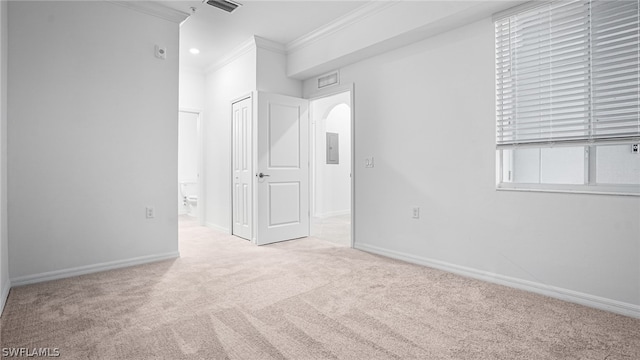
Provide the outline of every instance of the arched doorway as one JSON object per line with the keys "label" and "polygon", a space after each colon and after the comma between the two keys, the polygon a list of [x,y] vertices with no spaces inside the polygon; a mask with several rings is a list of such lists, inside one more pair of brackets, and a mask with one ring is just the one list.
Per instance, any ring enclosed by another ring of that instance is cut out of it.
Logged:
{"label": "arched doorway", "polygon": [[351,246],[351,178],[352,164],[351,93],[349,91],[317,99],[311,101],[310,106],[312,121],[312,144],[311,167],[312,171],[311,206],[311,235],[318,238],[340,245]]}

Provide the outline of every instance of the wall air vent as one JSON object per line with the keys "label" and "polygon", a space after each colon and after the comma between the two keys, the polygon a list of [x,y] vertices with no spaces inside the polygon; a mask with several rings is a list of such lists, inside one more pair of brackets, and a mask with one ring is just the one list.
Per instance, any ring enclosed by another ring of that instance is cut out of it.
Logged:
{"label": "wall air vent", "polygon": [[202,0],[207,4],[216,7],[225,11],[231,13],[243,4],[234,1],[226,0]]}
{"label": "wall air vent", "polygon": [[318,83],[318,89],[319,89],[333,85],[335,85],[339,83],[339,75],[337,71],[335,72],[321,76],[317,79]]}

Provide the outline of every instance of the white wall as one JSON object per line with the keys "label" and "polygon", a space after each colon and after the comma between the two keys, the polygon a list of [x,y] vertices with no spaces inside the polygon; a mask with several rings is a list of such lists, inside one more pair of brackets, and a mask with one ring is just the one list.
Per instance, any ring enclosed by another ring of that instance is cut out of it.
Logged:
{"label": "white wall", "polygon": [[[13,282],[24,283],[77,272],[178,256],[175,191],[177,184],[178,43],[179,33],[178,24],[105,2],[10,2],[9,47],[9,135],[8,182],[10,274]],[[167,47],[167,60],[154,58],[155,44]],[[145,206],[155,207],[155,219],[145,219]]]}
{"label": "white wall", "polygon": [[205,222],[209,226],[228,231],[231,224],[231,102],[256,90],[256,49],[253,47],[224,66],[206,74],[205,83],[204,130],[204,150],[205,208]]}
{"label": "white wall", "polygon": [[198,176],[197,159],[197,131],[198,123],[197,125],[198,116],[194,113],[180,113],[178,128],[178,181],[196,181]]}
{"label": "white wall", "polygon": [[[495,191],[494,28],[489,18],[446,33],[341,69],[341,83],[355,82],[356,187],[355,220],[356,247],[557,296],[630,313],[640,317],[640,197]],[[364,157],[375,156],[375,168],[364,168]],[[312,95],[314,83],[313,78],[304,84],[306,97]],[[421,219],[412,219],[412,207],[421,206]]]}
{"label": "white wall", "polygon": [[256,68],[257,86],[258,91],[268,92],[297,97],[301,97],[302,93],[302,82],[299,80],[288,78],[286,74],[286,57],[284,53],[264,48],[258,46],[256,50],[257,54]]}
{"label": "white wall", "polygon": [[276,47],[280,45],[258,37],[253,37],[250,44],[246,42],[236,54],[224,66],[219,66],[207,73],[205,79],[204,134],[205,152],[205,221],[207,225],[225,231],[230,231],[231,217],[231,106],[233,101],[256,90],[301,97],[302,84],[299,80],[287,79],[286,74],[286,58],[283,52],[262,47],[266,45]]}
{"label": "white wall", "polygon": [[181,66],[180,65],[179,74],[179,106],[181,109],[198,110],[202,110],[204,107],[205,74],[202,70]]}
{"label": "white wall", "polygon": [[[314,178],[314,203],[313,216],[323,217],[349,213],[351,200],[351,180],[350,176],[351,170],[351,151],[350,147],[351,139],[351,111],[348,105],[350,101],[350,95],[348,92],[334,96],[313,101],[311,111],[314,119],[315,135],[315,148],[314,155],[315,159]],[[339,164],[326,164],[326,136],[326,132],[339,133]]]}
{"label": "white wall", "polygon": [[0,4],[0,110],[0,314],[1,316],[10,287],[9,275],[8,248],[7,215],[7,47],[8,31],[7,2],[3,0]]}
{"label": "white wall", "polygon": [[371,57],[455,28],[461,25],[476,21],[497,12],[511,7],[525,1],[519,0],[504,0],[500,1],[372,1],[336,19],[325,28],[321,28],[292,42],[287,44],[288,56],[287,72],[290,76],[300,79],[306,79]]}

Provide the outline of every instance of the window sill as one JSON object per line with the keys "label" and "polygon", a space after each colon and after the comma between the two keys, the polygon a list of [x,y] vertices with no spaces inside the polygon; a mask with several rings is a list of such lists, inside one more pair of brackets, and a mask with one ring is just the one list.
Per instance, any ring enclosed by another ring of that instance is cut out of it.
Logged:
{"label": "window sill", "polygon": [[497,184],[496,190],[499,191],[535,192],[556,193],[579,194],[600,195],[629,196],[640,197],[640,186],[591,186],[569,185],[524,184],[503,184]]}

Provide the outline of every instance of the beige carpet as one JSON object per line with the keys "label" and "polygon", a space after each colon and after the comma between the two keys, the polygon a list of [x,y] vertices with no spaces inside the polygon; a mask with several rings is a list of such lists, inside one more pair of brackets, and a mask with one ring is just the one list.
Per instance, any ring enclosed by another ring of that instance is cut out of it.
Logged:
{"label": "beige carpet", "polygon": [[199,227],[182,219],[180,259],[12,289],[1,323],[1,347],[40,347],[59,348],[62,359],[608,359],[640,359],[640,320],[601,311],[372,255],[311,238],[257,248],[246,241]]}
{"label": "beige carpet", "polygon": [[329,217],[311,217],[311,236],[318,239],[330,242],[338,246],[351,246],[351,214],[345,214]]}

